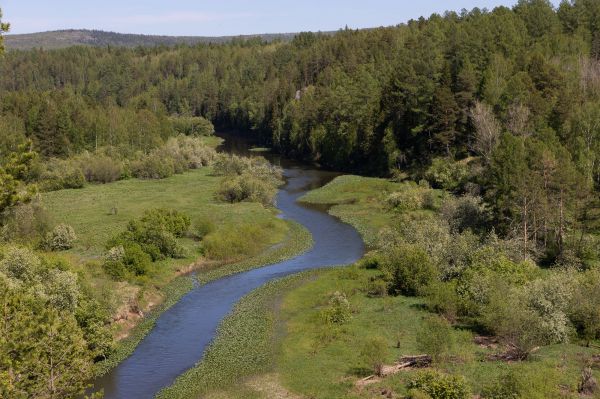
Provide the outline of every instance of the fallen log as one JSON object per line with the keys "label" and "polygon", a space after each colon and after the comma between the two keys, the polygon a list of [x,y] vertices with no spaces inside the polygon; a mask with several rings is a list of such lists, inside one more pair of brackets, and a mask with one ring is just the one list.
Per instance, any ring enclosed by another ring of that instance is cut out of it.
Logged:
{"label": "fallen log", "polygon": [[398,373],[402,370],[410,368],[420,368],[429,366],[432,361],[432,357],[429,355],[423,354],[425,355],[412,355],[402,356],[399,360],[399,362],[392,365],[383,365],[381,368],[380,375],[370,375],[357,381],[355,385],[358,386],[362,386],[378,382],[381,378]]}
{"label": "fallen log", "polygon": [[403,367],[424,367],[429,366],[432,362],[432,356],[425,354],[421,355],[403,356],[398,361],[403,364],[406,363],[409,365]]}

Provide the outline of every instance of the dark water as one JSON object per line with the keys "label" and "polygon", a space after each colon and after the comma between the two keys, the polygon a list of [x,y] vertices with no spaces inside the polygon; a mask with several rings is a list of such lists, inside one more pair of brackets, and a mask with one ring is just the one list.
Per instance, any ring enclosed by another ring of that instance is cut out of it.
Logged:
{"label": "dark water", "polygon": [[[95,382],[95,389],[104,389],[106,399],[150,399],[162,388],[170,385],[176,377],[195,365],[200,360],[205,349],[214,337],[219,323],[232,309],[236,302],[251,291],[271,280],[309,269],[352,263],[361,257],[364,251],[362,240],[354,228],[327,214],[324,209],[301,205],[295,201],[306,192],[329,182],[336,174],[311,168],[307,166],[269,156],[272,162],[282,165],[287,183],[278,193],[277,206],[281,211],[281,217],[301,223],[312,233],[315,244],[310,250],[295,258],[217,280],[195,288],[159,317],[155,327],[136,349],[132,355],[109,373]],[[248,143],[233,136],[225,136],[226,141],[220,150],[237,153],[247,152]]]}

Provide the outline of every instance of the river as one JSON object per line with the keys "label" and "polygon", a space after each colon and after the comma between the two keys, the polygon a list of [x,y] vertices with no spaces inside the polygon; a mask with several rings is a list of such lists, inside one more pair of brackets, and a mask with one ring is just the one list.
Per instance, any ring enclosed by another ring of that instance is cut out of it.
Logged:
{"label": "river", "polygon": [[[104,389],[106,399],[150,399],[159,391],[173,382],[176,377],[195,365],[199,361],[210,342],[214,339],[218,325],[242,297],[269,281],[305,270],[353,263],[364,254],[364,245],[357,231],[352,227],[329,215],[324,207],[316,207],[298,203],[297,199],[308,191],[323,186],[339,174],[321,170],[313,166],[298,163],[272,156],[270,160],[283,168],[286,183],[279,191],[276,198],[276,206],[281,212],[280,217],[298,222],[306,227],[313,236],[314,244],[310,250],[294,258],[216,280],[195,288],[159,317],[154,328],[137,347],[132,355],[94,383],[94,390]],[[223,134],[224,143],[219,150],[233,153],[247,153],[249,142],[234,135]]]}

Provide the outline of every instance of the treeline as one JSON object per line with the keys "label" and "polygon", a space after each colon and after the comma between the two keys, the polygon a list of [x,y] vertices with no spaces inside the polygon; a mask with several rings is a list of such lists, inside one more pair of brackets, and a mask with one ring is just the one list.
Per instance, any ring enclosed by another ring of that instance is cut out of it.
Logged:
{"label": "treeline", "polygon": [[35,150],[49,157],[63,157],[104,147],[147,152],[177,132],[194,132],[194,118],[256,134],[286,155],[314,160],[332,168],[415,179],[427,178],[435,186],[482,196],[491,209],[498,232],[523,238],[525,251],[541,252],[553,259],[563,252],[566,230],[591,228],[588,221],[595,205],[591,200],[600,183],[600,3],[592,0],[565,1],[556,9],[546,0],[522,0],[513,8],[499,7],[491,11],[477,9],[422,18],[396,27],[359,31],[343,30],[334,35],[299,34],[289,43],[263,43],[259,39],[214,45],[126,49],[77,47],[56,51],[10,52],[0,64],[0,131],[0,150],[9,151],[28,138],[33,140]]}
{"label": "treeline", "polygon": [[[175,114],[203,116],[219,124],[251,130],[272,141],[282,152],[315,159],[331,167],[385,174],[390,168],[426,165],[435,156],[452,156],[461,158],[473,153],[471,146],[475,129],[472,113],[477,100],[485,102],[499,121],[501,130],[518,134],[531,134],[547,142],[554,137],[559,143],[575,145],[572,136],[587,140],[575,122],[580,112],[597,106],[600,39],[597,23],[600,7],[594,0],[564,1],[557,10],[544,0],[520,1],[513,9],[502,7],[489,11],[477,9],[422,18],[397,27],[360,31],[344,30],[333,36],[307,33],[298,35],[291,43],[263,43],[258,40],[240,41],[227,45],[203,45],[173,48],[103,49],[79,47],[56,51],[11,52],[1,64],[0,88],[11,94],[3,96],[2,114],[13,114],[26,121],[27,134],[50,142],[40,144],[49,154],[63,154],[68,141],[75,147],[94,145],[97,138],[80,108],[88,108],[101,120],[96,123],[123,125],[116,109],[132,109],[132,124],[144,121],[160,130],[165,116]],[[60,113],[62,124],[69,122],[89,136],[84,139],[71,132],[48,134],[35,119],[36,110]],[[137,136],[154,137],[147,126],[124,134],[104,128],[108,135],[100,139],[104,144],[114,140],[135,141]],[[568,148],[579,159],[588,148]]]}

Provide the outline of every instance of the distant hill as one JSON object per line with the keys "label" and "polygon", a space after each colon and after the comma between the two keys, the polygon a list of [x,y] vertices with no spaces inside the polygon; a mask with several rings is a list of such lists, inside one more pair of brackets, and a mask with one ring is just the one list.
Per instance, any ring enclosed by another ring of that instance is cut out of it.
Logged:
{"label": "distant hill", "polygon": [[242,39],[248,39],[258,37],[266,41],[272,41],[277,39],[291,40],[297,33],[266,34],[235,36],[208,37],[200,36],[167,36],[132,34],[126,34],[93,30],[61,30],[27,34],[4,35],[5,45],[7,49],[24,50],[35,48],[54,49],[80,45],[102,47],[110,46],[121,47],[155,46],[160,45],[171,46],[181,44],[214,43],[224,43],[237,38]]}

